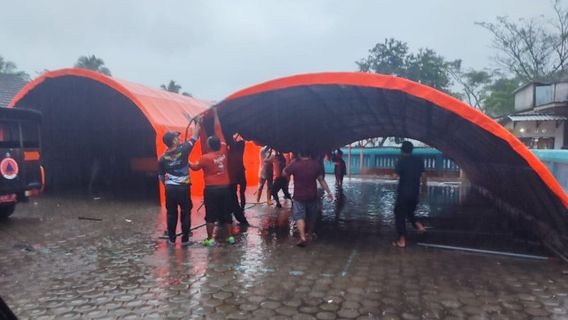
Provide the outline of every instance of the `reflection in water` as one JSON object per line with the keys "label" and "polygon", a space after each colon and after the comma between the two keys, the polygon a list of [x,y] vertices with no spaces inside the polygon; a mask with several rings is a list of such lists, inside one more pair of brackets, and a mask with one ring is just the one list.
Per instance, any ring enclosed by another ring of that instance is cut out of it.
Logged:
{"label": "reflection in water", "polygon": [[[503,250],[538,252],[543,250],[529,230],[519,221],[515,221],[506,214],[499,211],[496,207],[467,184],[455,183],[438,183],[434,182],[429,184],[427,193],[423,195],[417,208],[416,217],[425,224],[428,230],[426,237],[418,239],[413,229],[409,228],[411,241],[425,241],[434,243]],[[346,179],[342,190],[336,190],[336,199],[333,203],[323,200],[321,218],[318,224],[317,233],[324,240],[339,240],[365,234],[377,235],[379,241],[388,241],[394,237],[394,206],[396,198],[396,181],[389,181],[373,179]],[[286,243],[295,232],[290,216],[289,202],[282,210],[261,206],[257,206],[250,211],[256,214],[255,224],[261,227],[258,231],[263,241],[269,244]]]}
{"label": "reflection in water", "polygon": [[[430,183],[426,194],[421,197],[416,213],[418,219],[426,224],[428,231],[426,239],[419,240],[446,244],[507,250],[538,252],[543,250],[527,227],[497,209],[494,205],[468,185],[459,183]],[[393,237],[394,216],[393,211],[396,198],[396,182],[371,179],[349,179],[345,181],[343,191],[337,194],[337,200],[334,204],[323,202],[323,214],[320,223],[320,232],[323,236],[334,237],[338,235],[374,234],[385,237]]]}
{"label": "reflection in water", "polygon": [[[223,243],[224,236],[221,232],[218,238],[219,244],[213,248],[204,248],[198,243],[186,248],[169,248],[164,241],[158,243],[155,255],[146,259],[146,263],[151,264],[163,288],[197,284],[201,287],[224,285],[233,280],[246,287],[263,282],[269,282],[271,275],[278,268],[277,259],[272,253],[286,251],[293,255],[302,254],[294,245],[294,226],[291,220],[291,201],[285,200],[282,209],[258,205],[249,208],[246,213],[251,227],[235,227],[237,244],[233,246]],[[473,189],[458,183],[439,183],[429,185],[427,194],[422,198],[417,209],[417,216],[428,228],[426,235],[420,239],[410,227],[409,240],[411,244],[420,241],[431,243],[539,254],[544,251],[522,225],[499,211]],[[336,202],[322,201],[322,211],[317,230],[319,243],[334,246],[341,246],[347,243],[358,243],[362,236],[376,236],[377,242],[388,243],[394,236],[394,217],[393,212],[396,195],[396,182],[370,179],[345,179],[342,190],[336,190]],[[208,277],[208,270],[213,270],[217,273],[232,269],[231,278]],[[205,227],[194,231],[192,239],[204,239]],[[197,299],[207,291],[193,293]]]}

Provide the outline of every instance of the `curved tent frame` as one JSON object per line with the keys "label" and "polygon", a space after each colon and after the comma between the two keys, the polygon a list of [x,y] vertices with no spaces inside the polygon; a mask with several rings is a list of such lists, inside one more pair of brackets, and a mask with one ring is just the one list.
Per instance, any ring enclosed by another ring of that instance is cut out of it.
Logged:
{"label": "curved tent frame", "polygon": [[[36,108],[35,104],[42,103],[49,99],[49,94],[40,97],[40,95],[35,96],[34,93],[39,91],[44,86],[53,86],[51,90],[60,90],[52,94],[72,94],[67,92],[60,92],[61,89],[57,88],[57,84],[65,80],[73,79],[87,80],[93,81],[117,92],[135,105],[145,117],[155,133],[155,143],[156,157],[158,157],[165,151],[165,147],[161,140],[162,134],[169,130],[183,132],[187,125],[187,115],[192,117],[204,111],[210,106],[209,102],[197,100],[193,98],[161,90],[150,88],[143,85],[110,77],[100,73],[84,69],[73,68],[46,72],[26,85],[10,102],[9,107]],[[201,191],[202,177],[196,177],[194,184],[197,183],[197,190]],[[163,201],[163,192],[160,193]]]}
{"label": "curved tent frame", "polygon": [[247,139],[254,140],[282,151],[309,150],[322,153],[361,139],[382,136],[396,136],[418,139],[440,150],[459,164],[472,182],[509,211],[519,214],[535,225],[538,233],[559,248],[568,249],[568,196],[544,164],[521,142],[505,128],[481,112],[459,100],[430,87],[405,79],[386,75],[363,73],[340,72],[307,74],[282,78],[259,84],[234,93],[218,104],[221,119],[227,132],[237,132]]}

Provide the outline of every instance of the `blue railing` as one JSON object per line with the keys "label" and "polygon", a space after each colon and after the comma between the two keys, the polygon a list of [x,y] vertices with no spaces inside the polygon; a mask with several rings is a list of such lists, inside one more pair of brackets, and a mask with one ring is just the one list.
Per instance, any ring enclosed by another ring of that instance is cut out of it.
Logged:
{"label": "blue railing", "polygon": [[[393,169],[400,155],[400,148],[366,148],[361,151],[363,151],[363,167],[366,169]],[[429,148],[416,148],[412,153],[423,157],[426,170],[430,171],[447,172],[459,172],[459,167],[451,160],[447,158],[438,150]],[[352,148],[351,153],[351,162],[350,164],[351,174],[358,175],[360,172],[360,155],[361,149],[357,148]],[[326,173],[333,173],[333,162],[324,161]],[[343,148],[343,158],[348,166],[348,148]]]}
{"label": "blue railing", "polygon": [[[531,150],[548,168],[555,177],[566,192],[568,192],[568,150]],[[400,155],[400,148],[365,148],[363,151],[363,163],[365,169],[394,169],[394,166]],[[422,156],[425,162],[425,168],[430,171],[442,172],[457,172],[460,170],[458,165],[451,160],[447,158],[438,150],[429,148],[416,148],[413,153]],[[356,175],[360,174],[360,148],[351,148],[351,174]],[[333,163],[326,161],[324,162],[326,173],[333,173]],[[348,166],[348,148],[342,148],[344,153],[343,158]]]}
{"label": "blue railing", "polygon": [[566,192],[568,192],[568,150],[531,150],[548,168]]}

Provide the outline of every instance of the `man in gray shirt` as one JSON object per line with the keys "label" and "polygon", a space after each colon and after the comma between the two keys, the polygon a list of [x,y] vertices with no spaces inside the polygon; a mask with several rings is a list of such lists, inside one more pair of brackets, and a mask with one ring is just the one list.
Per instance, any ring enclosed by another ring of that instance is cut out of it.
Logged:
{"label": "man in gray shirt", "polygon": [[[168,241],[170,245],[174,245],[176,238],[176,232],[178,216],[181,222],[182,232],[182,245],[188,245],[191,225],[190,214],[192,207],[190,188],[189,162],[188,158],[196,142],[200,129],[200,125],[198,121],[191,137],[188,141],[179,142],[179,133],[170,131],[165,133],[163,137],[163,142],[168,148],[164,154],[159,158],[159,179],[165,185],[165,190],[167,217]],[[178,207],[179,205],[180,211],[178,215]]]}

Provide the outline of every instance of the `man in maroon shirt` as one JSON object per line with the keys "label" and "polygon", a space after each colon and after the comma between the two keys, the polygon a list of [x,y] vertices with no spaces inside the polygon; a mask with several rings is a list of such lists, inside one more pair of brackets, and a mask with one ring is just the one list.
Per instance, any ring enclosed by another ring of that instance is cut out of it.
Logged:
{"label": "man in maroon shirt", "polygon": [[294,175],[294,190],[292,210],[293,219],[296,221],[297,227],[300,235],[300,239],[297,244],[300,248],[307,245],[306,231],[312,232],[317,217],[319,204],[317,192],[317,180],[327,193],[329,199],[333,201],[333,195],[324,179],[320,162],[309,157],[306,152],[301,152],[298,158],[285,168],[283,172],[284,175]]}

